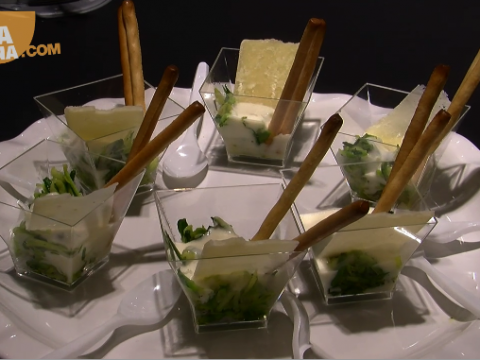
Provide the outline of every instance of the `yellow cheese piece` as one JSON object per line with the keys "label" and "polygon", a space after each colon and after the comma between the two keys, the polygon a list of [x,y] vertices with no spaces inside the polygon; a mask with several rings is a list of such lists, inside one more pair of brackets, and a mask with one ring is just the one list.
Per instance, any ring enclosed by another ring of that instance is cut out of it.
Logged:
{"label": "yellow cheese piece", "polygon": [[[376,136],[381,139],[383,143],[400,146],[402,144],[403,138],[418,105],[420,99],[426,87],[422,85],[418,85],[415,89],[404,98],[402,102],[387,115],[374,124],[365,131],[365,133]],[[428,122],[430,122],[440,109],[446,109],[449,107],[450,103],[446,93],[442,90],[430,115]]]}
{"label": "yellow cheese piece", "polygon": [[144,114],[143,108],[139,106],[127,106],[119,107],[107,110],[101,110],[91,106],[84,106],[80,107],[65,107],[65,116],[68,126],[80,137],[85,141],[88,141],[125,130],[140,126],[143,120]]}
{"label": "yellow cheese piece", "polygon": [[[274,99],[279,99],[283,90],[285,83],[293,63],[298,47],[298,43],[286,43],[272,38],[267,40],[243,40],[240,47],[238,64],[236,76],[234,94],[237,95],[260,97]],[[269,106],[268,101],[265,105]],[[249,98],[248,102],[252,102]]]}

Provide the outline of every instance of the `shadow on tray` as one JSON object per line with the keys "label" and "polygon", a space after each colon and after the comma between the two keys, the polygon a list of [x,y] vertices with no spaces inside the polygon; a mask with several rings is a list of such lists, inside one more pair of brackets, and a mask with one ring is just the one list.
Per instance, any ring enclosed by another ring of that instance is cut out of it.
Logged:
{"label": "shadow on tray", "polygon": [[304,303],[310,318],[311,326],[320,325],[335,325],[345,334],[367,332],[376,332],[385,328],[410,326],[426,322],[430,312],[428,305],[423,296],[418,290],[418,285],[422,286],[445,313],[453,319],[462,322],[473,321],[472,314],[449,299],[433,285],[425,274],[417,269],[406,266],[398,280],[395,292],[391,300],[376,300],[334,305],[326,305],[322,292],[317,284],[318,280],[313,266],[309,260],[304,260],[300,266],[290,284],[291,291],[298,294],[299,299]]}
{"label": "shadow on tray", "polygon": [[165,256],[163,250],[163,244],[154,245],[133,250],[119,245],[113,244],[110,259],[106,264],[83,283],[70,292],[28,279],[17,275],[12,265],[7,269],[3,264],[11,260],[8,252],[4,253],[0,260],[2,263],[2,270],[0,273],[0,287],[26,301],[33,303],[34,307],[46,309],[58,313],[67,317],[72,317],[79,313],[87,304],[116,290],[116,280],[129,269],[132,265],[146,263],[165,261]]}
{"label": "shadow on tray", "polygon": [[195,332],[189,303],[186,297],[182,294],[174,307],[162,322],[149,326],[125,326],[115,330],[108,340],[92,352],[81,357],[84,358],[102,358],[117,345],[135,336],[148,332],[158,331],[158,340],[163,349],[163,353],[155,354],[160,358],[184,358],[188,357],[201,358],[288,358],[292,356],[292,340],[293,328],[291,320],[278,308],[273,310],[269,319],[268,329],[256,329],[197,334]]}

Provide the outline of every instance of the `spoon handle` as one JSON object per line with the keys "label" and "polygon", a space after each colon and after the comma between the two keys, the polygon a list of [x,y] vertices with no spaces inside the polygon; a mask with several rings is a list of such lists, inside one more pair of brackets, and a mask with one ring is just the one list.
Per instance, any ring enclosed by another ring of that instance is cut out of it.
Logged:
{"label": "spoon handle", "polygon": [[109,320],[95,329],[72,341],[42,357],[42,359],[68,359],[77,357],[94,345],[106,335],[110,332],[122,326],[130,324],[131,320],[128,319],[118,314],[117,314]]}
{"label": "spoon handle", "polygon": [[[200,94],[200,88],[205,80],[209,72],[209,68],[208,64],[204,62],[200,62],[197,67],[194,79],[190,96],[189,103],[190,104],[198,100],[202,104],[204,103],[202,98]],[[192,124],[188,130],[187,128],[187,133],[186,137],[190,134],[194,134],[195,140],[197,136],[197,130],[201,117]]]}
{"label": "spoon handle", "polygon": [[416,267],[421,270],[442,289],[450,296],[462,306],[469,311],[479,319],[480,319],[480,304],[476,296],[459,285],[452,279],[449,278],[433,266],[423,257],[411,258],[407,265]]}
{"label": "spoon handle", "polygon": [[195,101],[199,101],[201,103],[204,101],[200,95],[200,88],[205,80],[207,76],[209,71],[209,67],[207,63],[203,62],[200,62],[197,67],[191,91],[189,103],[191,103]]}
{"label": "spoon handle", "polygon": [[457,221],[445,223],[449,225],[439,226],[437,225],[432,232],[427,236],[427,240],[439,243],[445,243],[453,241],[457,239],[462,236],[466,235],[472,232],[479,231],[480,229],[480,223],[467,221]]}
{"label": "spoon handle", "polygon": [[310,340],[310,324],[307,312],[300,300],[289,291],[284,291],[280,299],[288,315],[294,324],[294,328],[292,340],[293,359],[304,359],[304,353],[311,347]]}

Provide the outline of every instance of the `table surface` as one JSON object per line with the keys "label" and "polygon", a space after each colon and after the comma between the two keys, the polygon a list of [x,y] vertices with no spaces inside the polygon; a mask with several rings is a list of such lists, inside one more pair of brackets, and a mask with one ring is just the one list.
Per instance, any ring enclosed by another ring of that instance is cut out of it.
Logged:
{"label": "table surface", "polygon": [[[298,42],[308,19],[312,17],[324,18],[327,24],[327,31],[321,54],[326,60],[315,88],[315,92],[352,94],[367,82],[409,91],[419,84],[426,84],[433,69],[439,63],[451,65],[450,75],[445,89],[452,98],[479,48],[480,29],[477,18],[480,11],[480,2],[461,0],[454,1],[408,0],[397,1],[313,0],[281,1],[264,0],[232,2],[224,1],[169,1],[135,0],[143,57],[144,74],[147,81],[157,85],[166,65],[175,64],[181,69],[177,87],[190,87],[198,61],[203,61],[212,64],[221,47],[238,47],[243,39],[277,38],[286,41]],[[61,54],[20,58],[12,62],[0,65],[0,99],[2,107],[0,141],[15,137],[41,116],[33,100],[33,96],[93,81],[121,73],[119,54],[116,11],[122,0],[112,0],[101,8],[87,14],[50,19],[37,18],[32,45],[61,43]],[[480,89],[477,90],[468,103],[473,107],[458,131],[480,148]]]}

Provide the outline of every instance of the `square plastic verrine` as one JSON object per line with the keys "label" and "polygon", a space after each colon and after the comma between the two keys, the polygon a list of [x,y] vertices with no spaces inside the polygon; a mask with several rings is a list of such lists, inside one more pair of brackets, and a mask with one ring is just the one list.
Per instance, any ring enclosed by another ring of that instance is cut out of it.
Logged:
{"label": "square plastic verrine", "polygon": [[[222,48],[219,53],[205,81],[200,90],[201,95],[220,135],[224,142],[229,161],[234,162],[279,167],[283,167],[292,147],[292,141],[293,135],[302,119],[305,109],[309,102],[322,66],[324,58],[319,57],[307,90],[302,101],[289,101],[276,98],[265,98],[253,96],[242,96],[235,94],[236,75],[239,58],[239,49]],[[282,128],[282,133],[274,137],[272,142],[267,145],[266,141],[269,133],[267,127],[276,109],[279,109],[283,113],[292,115],[284,118]]]}
{"label": "square plastic verrine", "polygon": [[[388,177],[389,173],[384,170],[391,169],[392,163],[395,159],[407,128],[413,115],[416,105],[422,94],[421,88],[415,88],[412,93],[368,83],[359,89],[352,97],[338,112],[342,116],[344,123],[341,130],[338,134],[331,147],[332,152],[338,164],[375,162],[382,161],[389,165],[377,169],[380,175]],[[444,141],[434,154],[425,160],[415,175],[413,180],[421,194],[427,194],[430,188],[435,169],[435,164],[443,154],[446,145]],[[410,93],[412,104],[403,108],[410,110],[411,114],[404,118],[398,117],[395,122],[383,127],[383,131],[376,128],[377,124],[395,108],[401,104]],[[453,131],[455,131],[471,107],[466,105]],[[380,131],[380,138],[361,137],[370,131],[378,136]],[[373,201],[378,201],[378,195],[364,198]],[[343,174],[348,178],[352,176],[352,172]]]}
{"label": "square plastic verrine", "polygon": [[[72,165],[65,145],[49,140],[43,140],[5,165],[0,170],[0,235],[7,245],[15,267],[17,274],[68,290],[72,290],[104,265],[108,260],[112,243],[141,180],[144,174],[144,170],[120,189],[114,192],[114,187],[103,189],[102,176],[93,165],[93,161],[103,157],[90,153],[82,154],[83,161],[80,167]],[[49,187],[54,193],[56,189],[68,190],[76,187],[81,195],[76,197],[74,205],[67,191],[58,190],[62,195],[40,195]],[[51,177],[54,167],[61,176]],[[61,196],[63,201],[55,201],[57,196]],[[110,164],[117,160],[107,159]],[[64,175],[73,181],[65,180]]]}
{"label": "square plastic verrine", "polygon": [[[124,123],[106,132],[101,136],[84,140],[81,136],[68,126],[64,113],[67,106],[93,106],[97,109],[108,109],[124,106],[123,75],[117,75],[108,78],[34,97],[40,110],[46,119],[53,135],[51,139],[64,142],[72,147],[77,148],[79,152],[87,151],[125,162],[127,158],[143,117],[137,119],[134,125],[126,128]],[[177,103],[169,98],[159,118],[152,137],[156,135],[172,122],[184,109]],[[141,182],[140,191],[147,191],[153,189],[157,173],[158,164],[164,153],[163,151],[147,168],[145,175]],[[145,81],[145,101],[147,108],[155,91],[153,86]]]}
{"label": "square plastic verrine", "polygon": [[[438,222],[412,183],[409,188],[405,190],[400,201],[390,213],[371,214],[344,228],[311,248],[310,255],[316,279],[327,304],[378,299],[390,299],[394,293],[397,278],[404,266]],[[319,166],[308,183],[299,194],[295,203],[301,218],[303,227],[306,231],[322,219],[355,200],[351,195],[349,187],[339,166]],[[286,185],[298,170],[297,169],[281,170]]]}
{"label": "square plastic verrine", "polygon": [[[258,229],[269,211],[284,190],[281,184],[254,185],[157,191],[155,197],[168,261],[185,293],[190,303],[194,320],[194,327],[197,332],[266,327],[269,313],[303,258],[306,252],[290,251],[276,251],[274,247],[249,248],[248,255],[224,256],[220,254],[213,256],[207,256],[202,251],[205,241],[209,239],[223,240],[229,238],[242,237],[249,240]],[[293,208],[284,217],[270,239],[279,239],[283,245],[290,246],[289,241],[299,235],[298,218]],[[203,226],[209,231],[205,240],[194,240],[187,243],[183,242],[179,227],[183,229],[182,218],[191,226],[192,231]],[[213,217],[220,217],[226,224],[216,219],[217,226],[212,229],[207,227],[215,225]],[[255,246],[260,246],[261,242],[255,242]]]}

